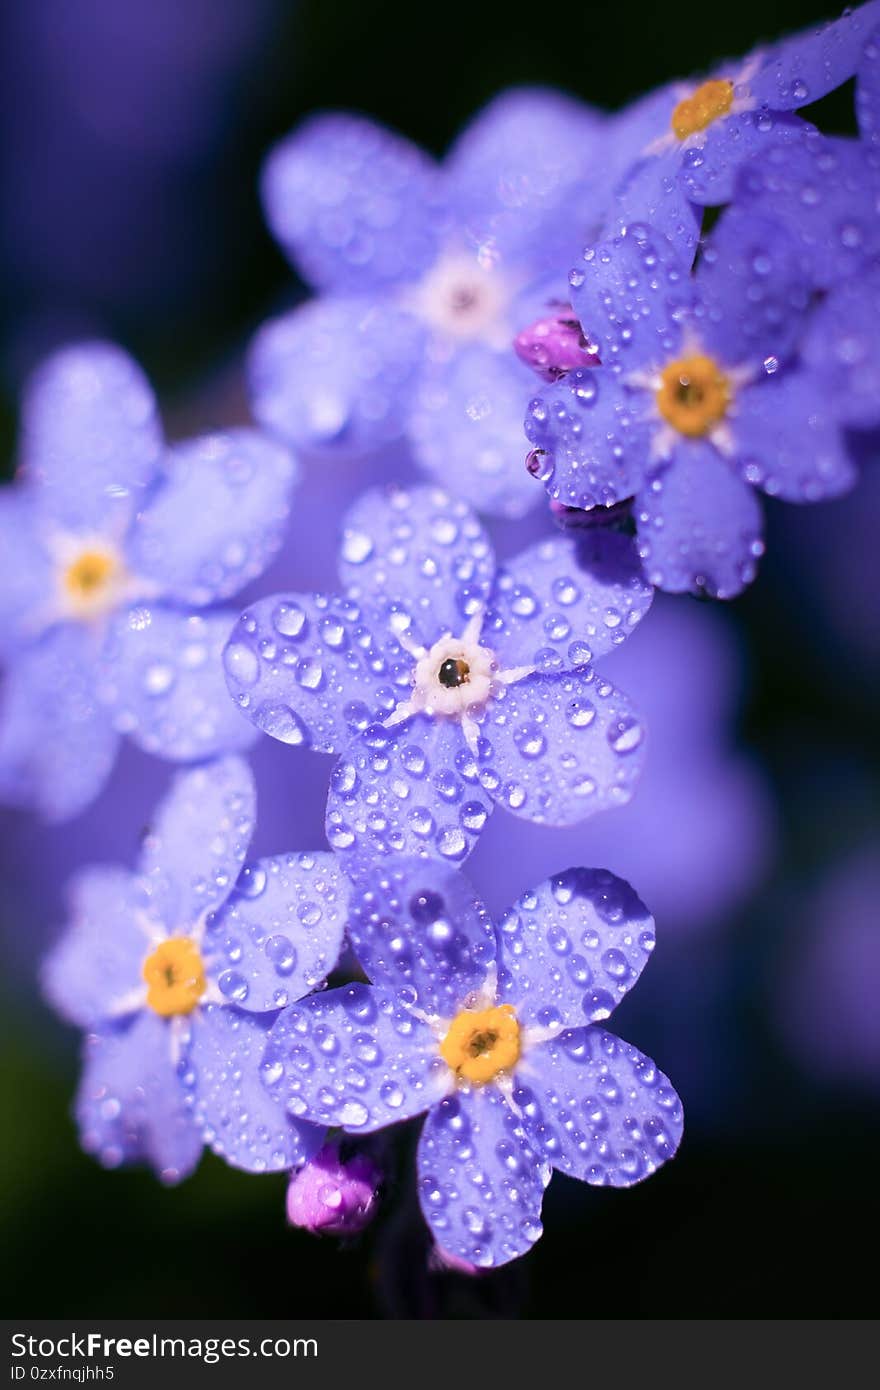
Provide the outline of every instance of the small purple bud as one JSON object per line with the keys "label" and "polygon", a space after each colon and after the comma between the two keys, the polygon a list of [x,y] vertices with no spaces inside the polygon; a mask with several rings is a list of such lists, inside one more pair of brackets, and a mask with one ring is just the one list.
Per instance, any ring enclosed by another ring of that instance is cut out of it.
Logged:
{"label": "small purple bud", "polygon": [[521,361],[534,370],[544,381],[556,382],[570,370],[577,367],[601,365],[597,349],[587,341],[573,312],[566,305],[557,312],[536,321],[514,338],[514,349]]}
{"label": "small purple bud", "polygon": [[292,1176],[287,1192],[286,1203],[288,1222],[316,1234],[355,1235],[366,1227],[374,1215],[381,1176],[380,1170],[368,1155],[361,1151],[342,1161],[338,1148],[332,1144],[326,1144],[312,1160]]}

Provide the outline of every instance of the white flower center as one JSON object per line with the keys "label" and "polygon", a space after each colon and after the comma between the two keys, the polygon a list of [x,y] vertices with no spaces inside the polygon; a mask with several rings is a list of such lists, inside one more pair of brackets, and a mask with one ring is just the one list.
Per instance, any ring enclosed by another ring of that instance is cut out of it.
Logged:
{"label": "white flower center", "polygon": [[461,339],[482,340],[493,346],[506,346],[511,335],[504,319],[510,297],[509,288],[499,270],[484,268],[476,258],[460,253],[447,253],[439,258],[422,279],[409,293],[407,307],[440,333]]}
{"label": "white flower center", "polygon": [[400,702],[384,724],[387,729],[419,713],[435,717],[457,718],[461,723],[465,738],[472,752],[477,752],[478,725],[474,717],[497,692],[498,687],[513,684],[534,672],[534,666],[528,666],[499,670],[495,654],[479,642],[484,616],[482,608],[470,620],[460,638],[448,633],[428,648],[409,643],[404,637],[399,637],[401,644],[417,660],[413,672],[413,693],[407,700]]}

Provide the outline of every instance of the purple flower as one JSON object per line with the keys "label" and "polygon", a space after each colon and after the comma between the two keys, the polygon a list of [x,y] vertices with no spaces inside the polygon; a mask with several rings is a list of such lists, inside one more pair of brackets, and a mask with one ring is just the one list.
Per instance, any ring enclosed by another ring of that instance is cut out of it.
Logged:
{"label": "purple flower", "polygon": [[44,993],[66,1019],[87,1030],[84,1069],[75,1107],[83,1146],[106,1166],[146,1159],[164,1181],[177,1182],[195,1168],[204,1142],[233,1166],[257,1173],[298,1166],[321,1148],[323,1133],[287,1119],[259,1085],[259,1064],[268,1028],[280,1008],[320,984],[335,964],[341,948],[348,902],[347,881],[330,853],[283,855],[243,865],[253,827],[255,799],[252,776],[243,760],[232,756],[177,775],[145,838],[136,875],[116,866],[93,866],[80,872],[71,889],[71,924],[44,964]]}
{"label": "purple flower", "polygon": [[572,278],[572,302],[588,339],[597,343],[602,366],[573,370],[530,402],[526,425],[527,436],[543,453],[541,475],[552,499],[574,508],[610,507],[632,496],[641,552],[650,581],[662,589],[731,597],[752,580],[761,550],[761,512],[751,486],[791,502],[815,502],[847,491],[855,475],[836,413],[826,394],[822,375],[796,357],[798,339],[805,331],[811,294],[790,236],[773,222],[730,209],[691,278],[668,239],[639,225],[588,250]]}
{"label": "purple flower", "polygon": [[[675,180],[688,199],[700,205],[719,205],[731,201],[737,169],[753,155],[763,160],[779,151],[783,161],[797,151],[798,143],[812,128],[791,113],[817,100],[851,78],[858,68],[866,40],[880,18],[880,0],[873,0],[818,30],[809,30],[784,39],[742,60],[722,63],[710,77],[698,83],[669,85],[648,96],[620,118],[621,135],[634,158],[650,162],[650,180]],[[639,168],[640,195],[646,196],[648,187]]]}
{"label": "purple flower", "polygon": [[24,401],[20,480],[0,495],[0,653],[6,668],[0,724],[0,797],[36,807],[48,818],[60,819],[77,813],[95,797],[112,767],[121,733],[127,733],[149,752],[177,761],[192,761],[248,745],[251,731],[229,709],[218,658],[233,619],[228,609],[207,606],[228,598],[264,569],[279,543],[296,468],[285,449],[253,430],[234,430],[164,447],[153,395],[140,370],[119,348],[92,342],[65,350],[49,359],[31,381]]}
{"label": "purple flower", "polygon": [[618,166],[607,142],[608,124],[596,113],[553,92],[525,89],[504,93],[471,122],[440,167],[408,141],[362,118],[336,114],[312,119],[274,150],[264,170],[263,194],[269,226],[301,274],[323,296],[264,326],[251,351],[250,380],[255,418],[301,448],[353,453],[379,447],[406,432],[419,465],[473,506],[514,518],[532,507],[536,496],[522,473],[519,411],[530,375],[509,350],[516,330],[538,317],[559,280],[590,229],[597,233]]}
{"label": "purple flower", "polygon": [[358,1151],[344,1160],[337,1145],[327,1144],[292,1177],[287,1192],[286,1207],[289,1223],[315,1233],[342,1236],[359,1234],[374,1217],[381,1177],[379,1169],[367,1153]]}
{"label": "purple flower", "polygon": [[627,698],[596,673],[592,662],[622,642],[652,601],[627,537],[602,533],[576,541],[561,535],[533,546],[497,572],[490,542],[475,516],[464,504],[428,487],[366,493],[345,520],[340,568],[343,596],[282,594],[262,599],[244,612],[223,655],[230,689],[239,707],[260,729],[286,743],[342,755],[332,774],[326,817],[329,840],[336,851],[441,855],[456,862],[465,859],[496,803],[532,822],[570,825],[609,805],[623,804],[630,795],[643,759],[643,729]]}
{"label": "purple flower", "polygon": [[481,1268],[503,1264],[526,1252],[541,1234],[540,1205],[553,1167],[596,1185],[628,1186],[646,1177],[675,1153],[683,1129],[680,1099],[652,1061],[599,1026],[636,981],[654,945],[653,920],[630,886],[604,870],[569,869],[523,895],[494,929],[463,875],[439,863],[402,860],[366,871],[353,907],[351,938],[372,985],[353,984],[285,1009],[269,1033],[262,1073],[270,1091],[295,1117],[364,1134],[428,1111],[418,1148],[419,1193],[423,1213],[439,1246],[450,1255]]}

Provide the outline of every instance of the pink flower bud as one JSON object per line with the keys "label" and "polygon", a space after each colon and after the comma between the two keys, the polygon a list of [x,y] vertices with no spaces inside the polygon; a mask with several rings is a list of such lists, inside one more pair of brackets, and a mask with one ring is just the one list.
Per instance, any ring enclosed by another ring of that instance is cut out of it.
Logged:
{"label": "pink flower bud", "polygon": [[337,1145],[328,1144],[308,1163],[292,1176],[287,1192],[286,1205],[288,1222],[316,1234],[353,1235],[364,1229],[373,1217],[381,1178],[380,1170],[368,1155],[361,1151],[342,1161]]}
{"label": "pink flower bud", "polygon": [[544,381],[555,382],[573,368],[596,365],[600,362],[597,350],[585,339],[579,323],[568,306],[563,306],[549,316],[538,320],[514,337],[514,348],[521,361],[534,370]]}

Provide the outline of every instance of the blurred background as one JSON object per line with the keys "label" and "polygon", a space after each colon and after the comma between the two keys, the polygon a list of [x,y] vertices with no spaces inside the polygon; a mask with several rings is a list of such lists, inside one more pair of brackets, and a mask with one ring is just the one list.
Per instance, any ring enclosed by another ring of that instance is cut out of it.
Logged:
{"label": "blurred background", "polygon": [[[606,667],[647,711],[653,759],[633,805],[563,835],[535,831],[498,813],[469,865],[472,879],[495,911],[544,874],[573,862],[602,863],[631,878],[658,918],[658,953],[615,1019],[614,1029],[657,1059],[684,1098],[688,1126],[679,1159],[633,1192],[600,1192],[556,1176],[545,1200],[545,1236],[526,1261],[477,1281],[427,1269],[427,1237],[412,1208],[406,1135],[377,1223],[345,1248],[285,1227],[283,1178],[248,1178],[207,1155],[193,1179],[168,1192],[142,1171],[105,1173],[79,1151],[69,1112],[78,1070],[78,1040],[40,1004],[35,979],[38,958],[64,918],[64,878],[84,860],[129,860],[170,771],[128,748],[100,802],[70,825],[46,831],[27,816],[0,811],[0,1114],[0,1214],[7,1313],[32,1316],[521,1317],[857,1316],[872,1313],[859,1256],[876,1216],[880,1125],[880,781],[878,728],[880,463],[867,447],[863,483],[853,496],[815,509],[767,504],[767,555],[753,589],[729,607],[661,597],[641,632]],[[661,83],[831,14],[806,1],[537,8],[491,0],[426,8],[394,0],[36,0],[0,10],[0,423],[4,476],[13,471],[18,391],[28,368],[61,340],[98,333],[117,339],[141,361],[157,386],[172,437],[247,418],[241,351],[262,319],[304,293],[263,226],[255,185],[263,153],[310,111],[335,107],[362,110],[439,154],[478,107],[511,83],[547,83],[610,110]],[[381,458],[307,467],[285,550],[259,590],[331,583],[338,517],[360,488],[384,477],[407,478],[409,460],[386,451]],[[254,755],[263,810],[256,852],[319,845],[329,760],[262,741]],[[851,93],[846,88],[807,113],[833,133],[852,130]],[[512,553],[528,536],[529,523],[492,527],[500,552]]]}

